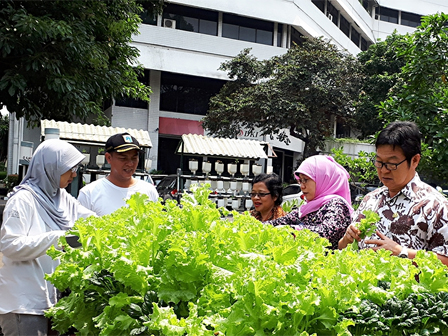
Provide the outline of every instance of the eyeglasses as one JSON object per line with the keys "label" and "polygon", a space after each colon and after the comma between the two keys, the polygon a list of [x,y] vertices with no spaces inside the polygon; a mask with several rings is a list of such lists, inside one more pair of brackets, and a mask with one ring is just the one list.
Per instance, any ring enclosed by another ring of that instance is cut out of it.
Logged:
{"label": "eyeglasses", "polygon": [[383,165],[388,171],[397,170],[398,166],[407,160],[406,157],[404,160],[398,163],[386,163],[376,160],[374,162],[374,166],[379,169],[382,169]]}
{"label": "eyeglasses", "polygon": [[297,181],[299,185],[306,184],[309,182],[309,179],[297,178]]}
{"label": "eyeglasses", "polygon": [[79,167],[79,165],[78,165],[74,166],[74,167],[70,169],[71,173],[76,173]]}
{"label": "eyeglasses", "polygon": [[272,194],[270,193],[251,193],[249,194],[251,198],[253,198],[257,197],[262,198],[266,196]]}

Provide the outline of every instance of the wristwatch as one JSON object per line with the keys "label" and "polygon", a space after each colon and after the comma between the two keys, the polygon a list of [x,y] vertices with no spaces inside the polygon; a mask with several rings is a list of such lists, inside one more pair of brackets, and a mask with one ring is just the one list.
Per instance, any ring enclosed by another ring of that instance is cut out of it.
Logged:
{"label": "wristwatch", "polygon": [[408,258],[408,251],[407,247],[402,247],[402,248],[401,252],[398,255],[398,257],[404,258]]}

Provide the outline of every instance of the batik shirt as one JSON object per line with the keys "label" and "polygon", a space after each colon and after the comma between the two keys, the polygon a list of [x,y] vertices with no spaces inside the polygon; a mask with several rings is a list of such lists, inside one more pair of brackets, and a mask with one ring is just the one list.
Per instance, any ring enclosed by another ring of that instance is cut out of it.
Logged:
{"label": "batik shirt", "polygon": [[[417,173],[414,177],[398,194],[393,197],[389,197],[388,188],[384,187],[378,189],[366,195],[360,205],[353,217],[353,223],[359,222],[363,218],[362,211],[367,210],[371,210],[378,213],[381,218],[376,229],[400,245],[411,249],[432,251],[448,257],[448,201],[442,194],[427,184],[421,181]],[[372,245],[367,245],[362,240],[359,244],[360,249],[374,246]],[[376,233],[365,239],[380,239]]]}

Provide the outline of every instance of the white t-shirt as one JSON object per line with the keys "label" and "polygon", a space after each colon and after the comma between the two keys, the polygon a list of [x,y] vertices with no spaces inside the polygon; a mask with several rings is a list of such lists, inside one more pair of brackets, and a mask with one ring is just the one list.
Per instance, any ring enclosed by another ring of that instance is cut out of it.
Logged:
{"label": "white t-shirt", "polygon": [[[3,222],[0,233],[0,250],[3,254],[3,265],[0,269],[0,314],[12,313],[38,315],[43,315],[45,310],[53,306],[57,300],[56,290],[52,284],[44,279],[45,274],[52,274],[59,263],[46,254],[47,250],[53,245],[57,246],[57,240],[67,232],[63,230],[54,230],[42,220],[38,212],[39,204],[28,190],[19,190],[6,204],[3,215]],[[73,197],[64,190],[61,190],[60,208],[67,207],[69,203],[78,201]],[[79,205],[77,217],[87,217],[95,214]]]}
{"label": "white t-shirt", "polygon": [[107,215],[126,205],[126,201],[136,192],[148,195],[150,201],[156,202],[159,196],[155,187],[151,184],[140,179],[136,179],[137,182],[132,186],[128,188],[119,187],[112,183],[106,178],[102,178],[87,185],[81,189],[78,198],[80,203],[87,208],[95,212],[99,216]]}

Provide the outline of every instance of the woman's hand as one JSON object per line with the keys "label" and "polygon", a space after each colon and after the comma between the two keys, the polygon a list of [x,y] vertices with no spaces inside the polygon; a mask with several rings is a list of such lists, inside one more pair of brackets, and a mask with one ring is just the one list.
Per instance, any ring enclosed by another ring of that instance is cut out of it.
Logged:
{"label": "woman's hand", "polygon": [[359,236],[361,232],[359,230],[354,224],[351,224],[347,229],[345,234],[344,235],[340,240],[338,244],[338,248],[340,249],[344,249],[348,245],[352,243],[356,240],[356,241],[360,241],[361,240],[360,236]]}

